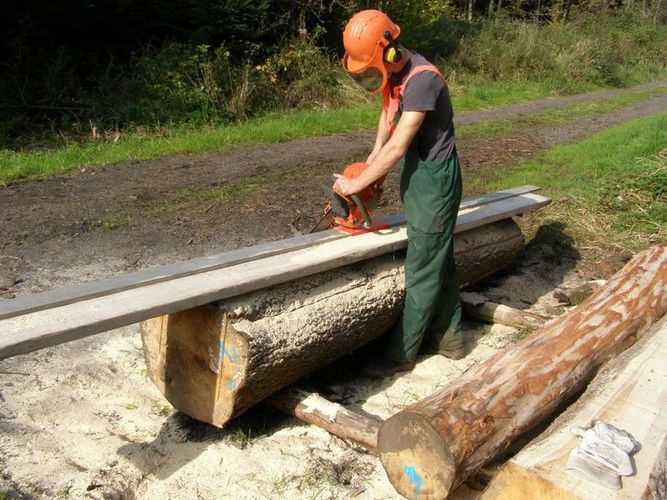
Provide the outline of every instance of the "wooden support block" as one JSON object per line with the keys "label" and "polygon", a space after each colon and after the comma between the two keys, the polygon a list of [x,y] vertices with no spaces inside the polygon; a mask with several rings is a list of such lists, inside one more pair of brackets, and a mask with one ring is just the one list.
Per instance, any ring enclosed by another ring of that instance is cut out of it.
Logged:
{"label": "wooden support block", "polygon": [[550,318],[489,301],[476,299],[478,294],[462,293],[462,305],[464,314],[473,319],[490,323],[496,323],[519,328],[523,328],[532,330],[543,327]]}
{"label": "wooden support block", "polygon": [[317,394],[293,387],[291,387],[280,391],[269,398],[269,403],[282,411],[321,428],[338,437],[356,443],[373,453],[377,453],[377,435],[381,420],[373,419],[351,411],[339,404],[331,402]]}

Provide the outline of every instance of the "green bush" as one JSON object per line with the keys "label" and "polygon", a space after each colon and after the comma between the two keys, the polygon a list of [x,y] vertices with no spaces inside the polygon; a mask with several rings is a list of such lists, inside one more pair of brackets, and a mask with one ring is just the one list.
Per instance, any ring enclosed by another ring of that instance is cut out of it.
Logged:
{"label": "green bush", "polygon": [[549,80],[565,91],[573,87],[580,88],[582,84],[625,86],[652,78],[664,76],[667,62],[667,31],[663,26],[650,23],[632,11],[626,10],[613,15],[603,16],[582,13],[569,23],[556,22],[545,25],[500,17],[482,21],[475,33],[464,35],[450,65],[457,71],[496,80]]}
{"label": "green bush", "polygon": [[[274,16],[263,2],[256,14],[262,14],[261,32],[264,38],[279,30],[282,35],[271,44],[260,42],[266,38],[252,39],[252,19],[239,18],[231,31],[219,24],[233,14],[226,6],[212,33],[230,35],[225,42],[206,44],[198,41],[214,35],[193,37],[196,42],[173,41],[147,45],[124,58],[97,61],[87,52],[72,52],[59,47],[49,50],[15,39],[6,59],[0,59],[0,68],[13,68],[0,78],[0,147],[20,149],[91,135],[93,129],[101,132],[139,127],[150,128],[166,125],[229,123],[284,109],[337,107],[370,99],[342,71],[338,57],[329,52],[340,47],[324,45],[340,43],[340,27],[333,22],[334,10],[322,19],[329,31],[291,18],[272,25]],[[607,10],[605,14],[570,11],[570,21],[545,23],[496,15],[471,22],[462,21],[450,3],[441,0],[413,1],[393,2],[388,11],[402,26],[401,41],[442,66],[455,93],[471,82],[494,80],[549,89],[555,93],[577,92],[593,86],[626,86],[666,76],[667,58],[667,32],[665,26],[643,16],[638,9]],[[307,0],[308,9],[313,10],[317,2]],[[346,15],[337,10],[341,25]],[[342,0],[332,4],[336,9],[346,2]],[[243,41],[236,34],[251,37]]]}
{"label": "green bush", "polygon": [[47,122],[51,131],[61,130],[74,135],[89,135],[93,126],[100,131],[136,127],[182,124],[226,123],[242,120],[269,112],[296,108],[319,108],[336,107],[354,100],[362,101],[367,98],[344,73],[337,59],[330,57],[310,36],[302,35],[286,41],[258,63],[250,59],[234,60],[224,45],[216,48],[207,45],[191,46],[180,43],[170,43],[135,56],[126,63],[111,66],[97,78],[94,87],[86,88],[68,74],[69,62],[65,59],[49,66],[53,74],[42,80],[44,89],[59,89],[65,95],[42,95],[40,102],[71,102],[74,106],[66,113],[46,108],[44,114],[22,113],[0,116],[0,134],[7,142],[1,146],[20,147],[39,134],[34,125]]}

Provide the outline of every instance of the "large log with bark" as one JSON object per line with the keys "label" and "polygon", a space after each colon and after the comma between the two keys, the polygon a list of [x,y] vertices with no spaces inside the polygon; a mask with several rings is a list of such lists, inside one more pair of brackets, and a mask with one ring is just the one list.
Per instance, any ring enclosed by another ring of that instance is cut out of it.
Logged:
{"label": "large log with bark", "polygon": [[[197,419],[220,426],[266,397],[387,332],[399,317],[404,295],[404,255],[400,252],[378,257],[208,305],[144,321],[141,326],[145,357],[150,377],[174,407]],[[520,229],[509,219],[457,234],[455,238],[455,256],[462,284],[471,283],[512,263],[523,251],[524,241]]]}
{"label": "large log with bark", "polygon": [[[541,499],[550,500],[569,498],[591,499],[606,498],[630,499],[649,498],[665,498],[667,494],[667,393],[667,316],[664,316],[641,341],[606,364],[587,387],[585,392],[541,434],[502,467],[484,492],[483,500],[526,498],[539,491]],[[597,419],[629,432],[642,448],[632,456],[636,473],[622,479],[622,489],[615,491],[589,480],[580,478],[565,470],[570,453],[581,441],[570,431],[573,426],[586,428]]]}
{"label": "large log with bark", "polygon": [[429,397],[403,410],[386,421],[380,429],[378,437],[378,450],[387,475],[398,492],[409,498],[445,498],[451,490],[489,461],[508,448],[514,439],[554,412],[558,405],[583,387],[601,364],[633,343],[642,332],[667,312],[667,244],[662,244],[639,254],[620,271],[601,289],[571,312],[553,321],[518,344],[499,352],[466,372],[456,380]]}

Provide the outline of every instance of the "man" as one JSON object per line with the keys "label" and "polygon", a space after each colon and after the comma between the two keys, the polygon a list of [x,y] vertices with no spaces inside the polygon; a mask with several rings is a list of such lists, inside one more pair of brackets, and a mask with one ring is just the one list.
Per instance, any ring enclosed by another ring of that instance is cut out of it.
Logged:
{"label": "man", "polygon": [[418,352],[441,354],[452,359],[461,359],[465,354],[460,326],[461,310],[457,275],[453,255],[453,233],[462,192],[461,174],[455,146],[452,106],[446,82],[438,70],[419,54],[411,52],[396,41],[401,29],[383,13],[376,10],[366,10],[353,15],[342,34],[345,50],[343,65],[352,78],[370,92],[383,92],[384,102],[374,147],[367,160],[368,166],[359,177],[352,179],[336,174],[334,189],[344,195],[354,194],[384,175],[400,161],[401,177],[401,195],[407,221],[408,247],[406,261],[406,298],[402,316],[395,328],[389,335],[387,349],[377,375],[413,369]]}

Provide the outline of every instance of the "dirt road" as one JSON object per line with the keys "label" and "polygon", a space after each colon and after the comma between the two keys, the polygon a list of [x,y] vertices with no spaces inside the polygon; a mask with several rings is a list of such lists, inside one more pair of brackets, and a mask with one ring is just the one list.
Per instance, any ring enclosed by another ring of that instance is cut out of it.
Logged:
{"label": "dirt road", "polygon": [[[231,498],[395,498],[378,459],[325,433],[260,405],[221,431],[174,412],[147,379],[135,325],[102,335],[0,362],[0,492],[7,491],[10,498]],[[0,293],[12,296],[284,237],[313,223],[324,199],[317,186],[347,161],[363,158],[372,142],[372,131],[270,145],[247,146],[222,154],[167,157],[144,163],[125,162],[0,188]],[[384,417],[436,390],[477,361],[516,341],[518,333],[514,329],[467,324],[466,333],[475,349],[462,361],[450,361],[438,356],[422,357],[414,373],[381,381],[364,379],[355,374],[317,382],[319,390],[359,411]],[[572,140],[625,121],[667,109],[667,96],[662,95],[609,112],[555,125],[533,128],[487,140],[460,140],[458,146],[466,178],[483,173],[485,169],[539,153],[554,144]],[[523,260],[510,272],[485,282],[486,295],[511,305],[549,312],[556,302],[552,294],[556,287],[575,280],[576,253],[556,228],[545,228],[543,237],[529,247]],[[458,114],[457,125],[504,117],[605,97],[599,94],[554,99],[497,110]],[[399,212],[395,176],[390,179],[382,212]]]}
{"label": "dirt road", "polygon": [[[163,263],[186,259],[289,236],[293,231],[310,228],[320,213],[324,198],[319,184],[331,184],[331,174],[350,161],[364,159],[373,140],[373,131],[265,145],[244,146],[221,154],[170,156],[147,162],[127,162],[78,171],[34,181],[20,182],[0,190],[0,292],[9,297]],[[575,139],[628,120],[667,109],[667,96],[660,95],[608,113],[595,115],[563,124],[539,127],[485,141],[477,139],[457,141],[465,178],[500,164],[533,155],[552,145]],[[629,89],[550,99],[498,109],[456,114],[457,126],[503,117],[514,116],[578,102],[597,100],[622,92],[638,92],[667,85],[663,82]],[[388,213],[400,212],[396,172],[390,177],[382,211]]]}

